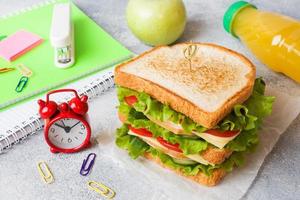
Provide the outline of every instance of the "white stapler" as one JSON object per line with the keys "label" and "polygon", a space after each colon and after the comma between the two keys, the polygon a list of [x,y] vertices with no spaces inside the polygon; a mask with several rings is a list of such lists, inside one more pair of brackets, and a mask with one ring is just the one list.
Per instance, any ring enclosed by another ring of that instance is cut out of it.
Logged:
{"label": "white stapler", "polygon": [[72,21],[71,11],[71,7],[69,3],[61,3],[55,5],[53,11],[52,22],[50,36],[51,44],[54,48],[54,62],[57,67],[61,68],[65,68],[69,67],[73,65],[75,61],[75,56],[74,58],[75,53],[74,36],[74,29]]}

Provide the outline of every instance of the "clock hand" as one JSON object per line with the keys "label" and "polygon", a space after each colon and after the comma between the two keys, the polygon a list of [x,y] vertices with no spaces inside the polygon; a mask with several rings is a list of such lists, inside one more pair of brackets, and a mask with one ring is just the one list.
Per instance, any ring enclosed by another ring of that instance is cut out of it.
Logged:
{"label": "clock hand", "polygon": [[60,125],[56,123],[54,123],[54,125],[59,127],[65,130],[65,127]]}
{"label": "clock hand", "polygon": [[61,121],[64,127],[66,127],[66,125],[65,125],[63,120]]}
{"label": "clock hand", "polygon": [[74,125],[71,127],[69,128],[72,129],[73,128],[80,123],[80,121],[78,122]]}

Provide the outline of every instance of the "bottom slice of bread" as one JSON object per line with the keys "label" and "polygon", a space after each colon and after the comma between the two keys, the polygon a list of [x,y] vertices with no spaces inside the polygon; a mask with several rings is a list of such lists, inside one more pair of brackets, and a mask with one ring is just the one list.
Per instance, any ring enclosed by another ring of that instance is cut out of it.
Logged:
{"label": "bottom slice of bread", "polygon": [[210,163],[216,164],[220,164],[224,162],[232,153],[232,151],[228,149],[221,149],[214,147],[210,146],[205,150],[200,153],[200,154],[203,158],[204,159]]}
{"label": "bottom slice of bread", "polygon": [[197,175],[193,176],[188,176],[184,174],[181,170],[174,170],[174,169],[167,166],[163,163],[162,163],[158,157],[154,157],[149,153],[145,153],[144,156],[146,159],[151,160],[157,163],[163,167],[173,171],[177,174],[201,184],[208,186],[214,186],[218,184],[226,174],[225,170],[221,169],[215,169],[211,175],[212,176],[206,176],[204,173],[200,172]]}

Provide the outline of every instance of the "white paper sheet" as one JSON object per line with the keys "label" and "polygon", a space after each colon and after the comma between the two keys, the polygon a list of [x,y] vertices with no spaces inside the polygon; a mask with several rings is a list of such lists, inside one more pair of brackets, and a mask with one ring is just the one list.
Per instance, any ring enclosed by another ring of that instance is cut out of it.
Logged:
{"label": "white paper sheet", "polygon": [[240,199],[247,191],[257,174],[265,158],[275,145],[281,134],[285,131],[292,121],[296,118],[300,111],[300,97],[296,98],[277,91],[274,89],[268,88],[266,94],[277,97],[274,104],[272,115],[266,118],[262,129],[259,133],[260,137],[260,143],[255,153],[249,155],[244,166],[243,167],[234,169],[233,172],[227,175],[220,184],[214,187],[205,187],[179,176],[168,170],[161,167],[154,163],[141,158],[133,160],[128,156],[126,151],[117,148],[112,138],[107,139],[109,142],[104,145],[101,141],[102,147],[110,157],[130,172],[140,173],[144,180],[137,180],[143,183],[140,187],[150,187],[154,194],[148,198],[151,199],[192,199],[203,199],[207,200],[220,199],[224,200],[228,199],[233,200]]}

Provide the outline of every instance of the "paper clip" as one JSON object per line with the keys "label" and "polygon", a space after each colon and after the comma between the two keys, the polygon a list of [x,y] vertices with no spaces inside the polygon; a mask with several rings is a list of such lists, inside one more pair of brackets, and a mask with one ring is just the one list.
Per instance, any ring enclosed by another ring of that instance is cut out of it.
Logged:
{"label": "paper clip", "polygon": [[37,164],[37,165],[40,176],[41,176],[45,183],[49,184],[53,182],[54,180],[54,178],[48,166],[45,161],[42,161]]}
{"label": "paper clip", "polygon": [[0,68],[0,73],[5,73],[6,72],[13,71],[15,69],[13,68]]}
{"label": "paper clip", "polygon": [[108,187],[101,183],[94,181],[89,181],[88,184],[88,188],[92,190],[109,199],[115,198],[114,197],[116,194],[112,189]]}
{"label": "paper clip", "polygon": [[24,76],[22,76],[17,85],[15,89],[16,92],[22,92],[22,91],[26,85],[28,81],[28,77]]}
{"label": "paper clip", "polygon": [[[81,167],[80,173],[83,177],[84,176],[88,175],[91,170],[92,166],[93,167],[96,156],[96,154],[95,153],[91,153],[86,157],[88,158],[84,159]],[[87,167],[87,165],[89,161],[89,165]],[[89,158],[92,157],[91,159]]]}
{"label": "paper clip", "polygon": [[23,64],[19,64],[15,67],[21,72],[22,75],[28,77],[32,76],[33,72],[27,67]]}
{"label": "paper clip", "polygon": [[6,38],[8,36],[4,35],[0,35],[0,41]]}

